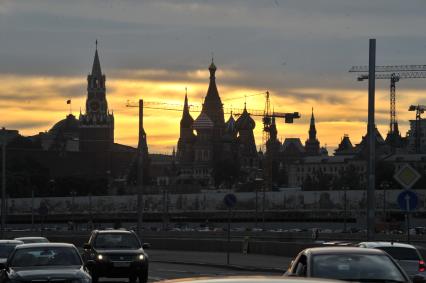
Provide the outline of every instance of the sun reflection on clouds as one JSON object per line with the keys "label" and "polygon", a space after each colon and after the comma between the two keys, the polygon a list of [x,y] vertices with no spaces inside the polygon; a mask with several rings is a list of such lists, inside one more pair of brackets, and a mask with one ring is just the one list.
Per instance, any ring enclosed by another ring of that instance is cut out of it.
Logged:
{"label": "sun reflection on clouds", "polygon": [[[278,94],[271,90],[271,99],[273,110],[280,112],[300,112],[303,116],[292,124],[285,124],[280,118],[277,122],[278,138],[298,137],[304,142],[307,137],[312,106],[316,120],[317,134],[322,146],[326,144],[331,154],[344,134],[349,134],[353,144],[359,143],[366,130],[367,101],[366,90],[292,88]],[[2,126],[9,128],[17,128],[23,135],[33,135],[49,129],[58,121],[64,118],[70,111],[70,107],[66,103],[66,99],[72,99],[71,111],[77,117],[81,108],[83,112],[85,107],[86,87],[84,77],[56,77],[22,76],[10,74],[0,76],[0,105],[2,116]],[[160,70],[140,71],[134,78],[126,79],[124,74],[107,80],[107,96],[109,108],[115,115],[115,141],[133,146],[137,145],[138,112],[136,108],[126,108],[126,101],[136,102],[140,99],[182,105],[186,87],[190,104],[201,105],[208,88],[208,70],[195,70],[187,76],[193,76],[197,79],[188,81],[183,78],[173,80],[143,79],[144,74],[162,77],[167,76],[167,72]],[[150,152],[171,152],[176,145],[179,134],[180,111],[171,111],[146,109],[144,121]],[[243,108],[245,101],[248,109],[263,110],[265,102],[264,89],[247,88],[242,85],[220,82],[225,75],[238,77],[238,73],[231,71],[219,71],[217,80],[218,88],[226,110]],[[377,110],[376,117],[380,132],[385,136],[387,131],[388,107],[388,96],[386,90],[377,90]],[[398,99],[398,117],[401,122],[401,133],[408,131],[407,121],[413,118],[408,111],[404,111],[410,104],[412,97],[420,96],[420,92],[415,90],[404,90],[405,96]],[[256,122],[255,135],[258,147],[262,139],[261,117],[254,117]],[[193,111],[191,115],[195,119],[199,113]],[[230,114],[226,114],[224,119],[228,119]]]}

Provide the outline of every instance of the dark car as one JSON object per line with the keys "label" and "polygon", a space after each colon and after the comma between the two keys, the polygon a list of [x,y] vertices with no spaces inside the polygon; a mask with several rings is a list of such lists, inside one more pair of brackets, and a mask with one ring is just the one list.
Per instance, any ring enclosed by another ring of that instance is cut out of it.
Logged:
{"label": "dark car", "polygon": [[157,281],[157,283],[218,283],[342,283],[341,281],[324,279],[312,278],[292,278],[288,277],[266,276],[232,276],[230,277],[208,277],[182,278],[178,279],[161,281]]}
{"label": "dark car", "polygon": [[0,240],[0,263],[5,264],[10,254],[15,248],[18,244],[19,245],[24,243],[22,241],[14,240]]}
{"label": "dark car", "polygon": [[[311,277],[334,279],[340,280],[362,282],[409,283],[412,282],[405,272],[392,257],[382,250],[354,247],[321,247],[317,248],[304,249],[294,260],[286,273],[288,276]],[[413,282],[417,283],[424,282],[423,276],[417,276],[413,278]]]}
{"label": "dark car", "polygon": [[100,277],[119,278],[128,277],[130,282],[135,282],[138,278],[140,283],[146,283],[148,279],[148,264],[149,266],[148,256],[142,247],[148,248],[148,244],[142,246],[138,236],[133,231],[119,230],[94,230],[91,235],[88,243],[84,244],[83,258],[92,277],[93,282],[96,283]]}
{"label": "dark car", "polygon": [[83,262],[77,249],[74,245],[62,243],[37,243],[33,244],[27,244],[17,245],[5,264],[0,264],[1,268],[0,279],[0,283],[13,282],[68,282],[91,283],[91,277],[85,268]]}
{"label": "dark car", "polygon": [[21,237],[13,239],[16,240],[24,242],[25,244],[34,243],[47,243],[50,241],[47,238],[43,237]]}

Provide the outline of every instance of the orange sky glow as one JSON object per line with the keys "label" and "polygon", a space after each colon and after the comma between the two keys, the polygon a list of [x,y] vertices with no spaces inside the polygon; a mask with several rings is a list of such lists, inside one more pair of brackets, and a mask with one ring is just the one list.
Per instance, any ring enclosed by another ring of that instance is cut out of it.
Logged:
{"label": "orange sky glow", "polygon": [[[71,97],[72,101],[71,110],[77,117],[81,107],[83,112],[85,107],[86,85],[85,77],[51,77],[4,75],[0,77],[2,89],[0,96],[0,106],[2,114],[2,126],[19,130],[22,135],[32,135],[48,130],[58,121],[64,118],[71,111],[65,101]],[[276,112],[300,112],[303,117],[292,124],[284,124],[283,120],[278,120],[278,136],[282,141],[288,137],[300,137],[303,143],[307,139],[311,109],[313,106],[316,120],[317,134],[322,146],[326,145],[331,155],[345,133],[348,134],[354,144],[358,143],[365,132],[367,115],[367,96],[366,87],[360,86],[358,90],[301,88],[290,90],[299,93],[327,93],[344,97],[347,102],[330,104],[316,99],[306,99],[301,102],[283,93],[278,94],[271,92],[271,102]],[[189,74],[197,79],[188,83],[183,80],[170,81],[114,78],[107,73],[107,98],[110,110],[115,112],[115,142],[133,146],[137,144],[138,109],[125,107],[127,101],[136,102],[140,97],[147,101],[155,101],[173,104],[182,104],[187,86],[189,103],[200,105],[208,89],[208,70],[199,70]],[[146,109],[144,120],[150,152],[170,154],[178,139],[181,112],[150,109]],[[217,85],[225,108],[230,109],[243,108],[246,99],[248,109],[263,110],[265,101],[264,95],[251,96],[249,95],[266,91],[262,89],[248,89],[243,86],[221,83],[221,77],[238,76],[236,72],[219,70],[217,74]],[[401,123],[400,129],[404,136],[408,129],[407,122],[413,116],[407,109],[414,97],[421,97],[418,91],[404,89],[404,95],[397,101],[398,118]],[[388,131],[388,93],[386,88],[377,92],[376,104],[378,127],[384,137]],[[262,141],[261,117],[255,117],[256,124],[255,133],[256,141],[258,148]],[[151,74],[167,75],[167,72],[152,70]],[[69,94],[62,90],[72,88],[75,93]],[[194,120],[199,113],[191,112]],[[139,77],[144,77],[142,71]],[[230,118],[227,113],[225,119]]]}

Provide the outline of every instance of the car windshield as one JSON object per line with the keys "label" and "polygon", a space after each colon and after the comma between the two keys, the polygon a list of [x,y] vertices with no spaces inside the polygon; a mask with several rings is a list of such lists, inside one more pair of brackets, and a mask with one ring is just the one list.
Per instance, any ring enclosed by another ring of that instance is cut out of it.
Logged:
{"label": "car windshield", "polygon": [[128,233],[101,233],[103,234],[98,234],[94,243],[94,248],[121,249],[140,249],[140,244],[138,240],[135,235]]}
{"label": "car windshield", "polygon": [[350,281],[371,282],[405,282],[406,280],[398,268],[387,255],[348,254],[335,254],[329,255],[326,254],[322,255],[317,255],[313,256],[312,265],[312,277],[335,279]]}
{"label": "car windshield", "polygon": [[394,259],[399,260],[409,260],[418,261],[419,257],[416,250],[412,248],[396,247],[378,247],[378,249],[380,249],[386,252],[394,258]]}
{"label": "car windshield", "polygon": [[16,245],[17,244],[4,244],[0,245],[0,258],[7,258],[11,252],[12,252]]}
{"label": "car windshield", "polygon": [[34,247],[32,248],[23,248],[17,249],[13,256],[10,260],[10,266],[15,267],[47,266],[67,266],[80,265],[82,264],[81,259],[78,253],[74,248],[68,247]]}

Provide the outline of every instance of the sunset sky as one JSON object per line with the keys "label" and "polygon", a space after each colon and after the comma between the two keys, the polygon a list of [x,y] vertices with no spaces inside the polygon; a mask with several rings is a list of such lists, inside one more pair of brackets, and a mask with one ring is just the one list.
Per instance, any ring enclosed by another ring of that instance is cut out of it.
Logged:
{"label": "sunset sky", "polygon": [[[311,107],[314,107],[319,141],[332,152],[344,134],[348,134],[355,145],[366,131],[367,109],[367,82],[356,82],[356,75],[347,72],[352,65],[366,65],[368,61],[368,38],[377,38],[377,65],[426,64],[426,0],[297,0],[291,1],[273,0],[233,1],[227,0],[183,1],[79,0],[70,1],[50,0],[0,0],[0,126],[18,130],[25,135],[32,135],[49,129],[70,112],[66,99],[72,99],[72,113],[78,116],[80,106],[84,112],[87,76],[92,66],[96,38],[99,42],[99,53],[102,69],[107,78],[107,97],[110,110],[115,110],[115,142],[134,146],[137,142],[137,108],[126,108],[126,101],[143,100],[182,104],[187,86],[190,104],[201,104],[207,90],[209,78],[208,69],[213,52],[217,68],[217,84],[225,108],[243,108],[246,94],[247,108],[264,110],[264,95],[249,96],[269,90],[274,111],[287,112],[299,111],[303,117],[291,125],[278,121],[279,138],[300,137],[303,143],[307,139]],[[152,110],[146,109],[145,114],[145,128],[150,152],[170,153],[178,141],[180,112]],[[407,80],[397,83],[397,116],[403,136],[408,128],[408,120],[414,118],[414,113],[406,111],[410,104],[426,104],[425,79]],[[376,119],[380,131],[384,137],[388,131],[389,111],[389,80],[376,81]],[[256,117],[256,134],[258,147],[261,142],[261,119]],[[192,112],[194,119],[199,113]]]}

